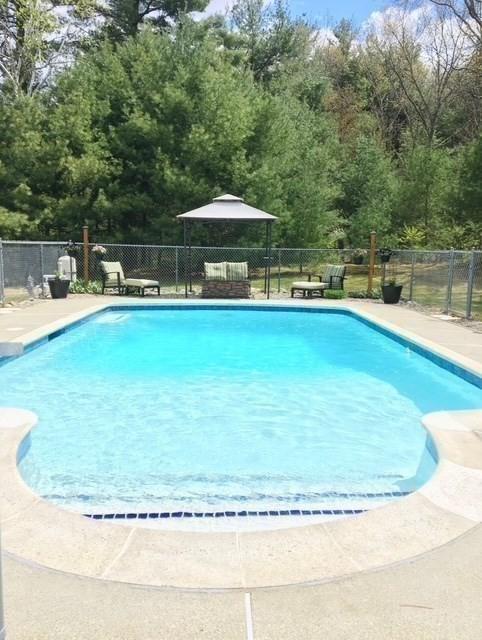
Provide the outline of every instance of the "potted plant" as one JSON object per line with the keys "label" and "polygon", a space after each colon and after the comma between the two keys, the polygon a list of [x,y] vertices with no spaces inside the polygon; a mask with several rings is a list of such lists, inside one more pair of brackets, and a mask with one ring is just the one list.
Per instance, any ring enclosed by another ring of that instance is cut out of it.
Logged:
{"label": "potted plant", "polygon": [[97,259],[102,260],[105,256],[107,252],[107,249],[101,245],[97,244],[96,244],[92,247],[91,251]]}
{"label": "potted plant", "polygon": [[76,244],[71,240],[69,240],[67,244],[64,248],[66,254],[72,258],[75,258],[79,256],[80,250],[79,246]]}
{"label": "potted plant", "polygon": [[100,280],[102,276],[101,261],[104,260],[107,252],[107,249],[103,246],[96,243],[91,250],[92,255],[95,257],[94,273],[96,277]]}
{"label": "potted plant", "polygon": [[387,284],[383,284],[381,288],[383,300],[385,304],[397,304],[400,300],[403,285],[397,285],[395,277],[389,279]]}
{"label": "potted plant", "polygon": [[386,248],[382,248],[377,251],[380,261],[380,262],[384,264],[389,262],[391,257],[393,253],[390,249]]}
{"label": "potted plant", "polygon": [[54,299],[66,298],[68,294],[70,284],[70,280],[63,277],[58,272],[55,274],[55,278],[50,278],[48,281],[51,297]]}
{"label": "potted plant", "polygon": [[356,265],[362,265],[365,257],[367,254],[367,250],[362,249],[358,249],[353,252],[352,257],[352,263]]}

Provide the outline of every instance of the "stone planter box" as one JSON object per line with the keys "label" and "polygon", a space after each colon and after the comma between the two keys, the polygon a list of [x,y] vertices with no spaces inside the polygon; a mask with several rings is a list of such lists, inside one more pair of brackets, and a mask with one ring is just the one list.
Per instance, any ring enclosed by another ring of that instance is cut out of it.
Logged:
{"label": "stone planter box", "polygon": [[218,298],[235,299],[250,298],[251,294],[251,286],[249,280],[237,281],[211,280],[205,280],[202,284],[202,298]]}

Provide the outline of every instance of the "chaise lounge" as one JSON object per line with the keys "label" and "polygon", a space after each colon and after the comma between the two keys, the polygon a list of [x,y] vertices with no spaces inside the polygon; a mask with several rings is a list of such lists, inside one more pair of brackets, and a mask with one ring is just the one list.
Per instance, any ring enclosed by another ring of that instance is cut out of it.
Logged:
{"label": "chaise lounge", "polygon": [[[346,267],[342,265],[328,265],[322,275],[312,274],[308,274],[308,281],[301,281],[293,282],[291,288],[291,296],[293,299],[295,291],[300,291],[305,296],[312,298],[315,291],[320,297],[324,297],[324,291],[328,289],[344,289],[344,283],[346,271]],[[320,282],[313,282],[312,277],[318,278]]]}
{"label": "chaise lounge", "polygon": [[128,294],[131,289],[135,290],[144,296],[146,289],[152,289],[157,290],[157,295],[160,295],[160,285],[158,281],[134,278],[125,278],[122,266],[120,262],[110,262],[100,261],[102,273],[102,295],[106,289],[117,289],[119,294]]}

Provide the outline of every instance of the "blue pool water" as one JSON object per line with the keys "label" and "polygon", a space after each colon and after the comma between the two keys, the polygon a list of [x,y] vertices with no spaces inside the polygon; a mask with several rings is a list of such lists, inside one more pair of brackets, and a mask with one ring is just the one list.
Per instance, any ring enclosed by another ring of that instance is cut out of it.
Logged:
{"label": "blue pool water", "polygon": [[0,404],[25,408],[38,413],[39,423],[19,467],[25,480],[37,493],[65,507],[89,513],[102,511],[250,509],[332,505],[370,493],[385,494],[414,490],[428,479],[436,466],[420,418],[429,411],[482,408],[482,390],[347,314],[228,309],[109,310],[0,368]]}

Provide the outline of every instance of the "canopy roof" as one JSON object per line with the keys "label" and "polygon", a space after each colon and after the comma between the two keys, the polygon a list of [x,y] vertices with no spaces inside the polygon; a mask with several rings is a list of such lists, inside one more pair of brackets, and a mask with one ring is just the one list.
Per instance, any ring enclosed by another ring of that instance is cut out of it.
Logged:
{"label": "canopy roof", "polygon": [[183,214],[178,215],[177,218],[183,221],[214,222],[275,222],[279,219],[277,217],[250,206],[244,203],[243,199],[229,194],[227,194],[213,199],[212,203]]}

